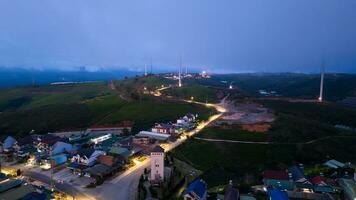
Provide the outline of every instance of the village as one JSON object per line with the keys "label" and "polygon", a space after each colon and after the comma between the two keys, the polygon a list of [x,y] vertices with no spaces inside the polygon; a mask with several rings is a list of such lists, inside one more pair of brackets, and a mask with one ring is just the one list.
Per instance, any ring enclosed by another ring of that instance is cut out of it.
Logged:
{"label": "village", "polygon": [[[51,193],[57,189],[55,185],[67,183],[84,188],[94,188],[100,185],[108,178],[113,178],[131,167],[136,165],[145,160],[150,156],[152,157],[152,152],[163,149],[159,146],[176,141],[180,137],[187,137],[182,133],[190,131],[197,127],[198,123],[198,116],[189,113],[173,122],[161,123],[157,123],[148,131],[141,131],[135,135],[129,135],[133,126],[133,122],[129,121],[123,121],[119,124],[115,125],[101,126],[93,126],[84,131],[62,132],[50,133],[43,135],[29,135],[23,138],[15,138],[9,135],[1,144],[1,176],[3,181],[0,184],[0,199],[16,194],[13,199],[31,198],[48,199],[48,195],[58,198],[68,195],[63,192],[59,192]],[[41,184],[42,180],[35,180],[40,176],[45,176],[48,180],[48,184]],[[151,176],[155,180],[161,180],[164,176],[157,173]]]}

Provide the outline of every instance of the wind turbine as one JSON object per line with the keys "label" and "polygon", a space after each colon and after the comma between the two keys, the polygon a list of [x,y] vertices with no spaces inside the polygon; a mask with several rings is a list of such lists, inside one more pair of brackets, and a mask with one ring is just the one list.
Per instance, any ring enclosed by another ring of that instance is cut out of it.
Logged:
{"label": "wind turbine", "polygon": [[321,67],[321,71],[320,86],[320,91],[318,100],[319,102],[323,102],[324,99],[323,98],[324,80],[324,76],[325,70],[324,62]]}
{"label": "wind turbine", "polygon": [[145,62],[144,71],[145,69],[144,75],[147,76],[147,64]]}
{"label": "wind turbine", "polygon": [[181,87],[182,87],[181,76],[181,72],[182,62],[182,58],[180,57],[179,73],[178,77],[179,81],[178,86]]}

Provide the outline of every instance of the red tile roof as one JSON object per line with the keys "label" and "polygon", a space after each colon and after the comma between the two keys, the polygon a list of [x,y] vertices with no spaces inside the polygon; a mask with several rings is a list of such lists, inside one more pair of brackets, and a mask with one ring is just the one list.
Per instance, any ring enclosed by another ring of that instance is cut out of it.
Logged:
{"label": "red tile roof", "polygon": [[326,185],[325,181],[326,181],[325,177],[317,176],[313,178],[312,177],[311,182],[315,185]]}

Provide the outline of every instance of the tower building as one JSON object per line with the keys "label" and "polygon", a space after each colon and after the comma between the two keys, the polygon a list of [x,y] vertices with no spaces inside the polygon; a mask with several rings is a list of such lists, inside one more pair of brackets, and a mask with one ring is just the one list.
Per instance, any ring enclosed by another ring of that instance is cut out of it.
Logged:
{"label": "tower building", "polygon": [[155,182],[159,182],[164,180],[164,149],[158,145],[152,149],[150,156],[151,164],[151,173],[150,178],[151,176],[151,181]]}

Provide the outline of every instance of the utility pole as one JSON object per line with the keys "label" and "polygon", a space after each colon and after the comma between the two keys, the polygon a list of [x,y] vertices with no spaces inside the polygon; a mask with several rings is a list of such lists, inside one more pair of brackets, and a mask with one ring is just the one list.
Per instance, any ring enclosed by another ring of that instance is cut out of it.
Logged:
{"label": "utility pole", "polygon": [[52,147],[50,147],[50,160],[51,174],[50,179],[51,177],[51,188],[52,192],[53,192],[55,188],[55,184],[53,178],[53,173],[54,175],[53,171],[53,167],[54,165],[52,160],[52,156],[53,152]]}

